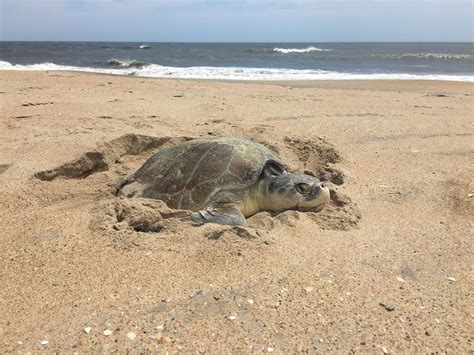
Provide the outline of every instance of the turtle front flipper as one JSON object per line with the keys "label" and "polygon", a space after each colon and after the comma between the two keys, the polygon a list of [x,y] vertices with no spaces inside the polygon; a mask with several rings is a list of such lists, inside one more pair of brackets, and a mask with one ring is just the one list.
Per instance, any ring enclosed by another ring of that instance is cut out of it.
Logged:
{"label": "turtle front flipper", "polygon": [[199,224],[212,223],[227,225],[233,225],[242,226],[246,224],[245,218],[240,209],[239,198],[232,193],[224,191],[221,191],[214,196],[212,201],[205,210],[193,213],[191,216],[192,221]]}
{"label": "turtle front flipper", "polygon": [[192,221],[199,224],[212,223],[227,225],[235,225],[242,226],[246,224],[245,218],[240,208],[240,201],[238,196],[231,192],[227,191],[220,191],[214,195],[207,207],[203,210],[193,213],[191,216]]}
{"label": "turtle front flipper", "polygon": [[199,224],[212,223],[227,225],[235,225],[242,226],[246,224],[245,219],[237,205],[233,204],[216,207],[212,207],[198,212],[194,212],[191,216],[192,221]]}

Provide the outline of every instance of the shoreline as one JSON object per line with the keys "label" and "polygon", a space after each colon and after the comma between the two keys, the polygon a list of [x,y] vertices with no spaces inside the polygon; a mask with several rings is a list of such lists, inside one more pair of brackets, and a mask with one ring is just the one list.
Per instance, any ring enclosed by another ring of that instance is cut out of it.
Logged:
{"label": "shoreline", "polygon": [[293,80],[250,80],[216,79],[188,78],[174,78],[156,77],[138,76],[108,73],[98,73],[86,71],[64,70],[12,70],[0,69],[0,73],[10,73],[14,72],[19,73],[45,73],[74,74],[79,75],[112,77],[125,78],[135,80],[181,81],[235,84],[256,84],[301,87],[341,88],[353,86],[362,89],[363,85],[379,89],[387,84],[396,84],[394,90],[408,85],[416,87],[430,89],[445,84],[452,86],[458,86],[460,90],[463,86],[467,89],[474,87],[474,82],[468,81],[445,80],[429,79],[331,79],[301,80],[297,79]]}

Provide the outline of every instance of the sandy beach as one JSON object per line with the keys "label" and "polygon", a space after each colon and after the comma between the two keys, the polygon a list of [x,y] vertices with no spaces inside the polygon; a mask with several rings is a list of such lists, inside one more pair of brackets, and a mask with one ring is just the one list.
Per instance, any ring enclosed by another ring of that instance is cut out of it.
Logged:
{"label": "sandy beach", "polygon": [[[63,72],[0,71],[0,261],[0,353],[57,352],[171,352],[233,353],[256,352],[293,353],[346,352],[435,352],[468,353],[473,351],[473,306],[472,241],[474,221],[474,153],[474,83],[431,81],[236,82],[158,79]],[[205,136],[233,136],[249,138],[268,146],[282,158],[289,171],[308,171],[329,182],[332,203],[320,213],[289,211],[280,214],[260,213],[248,219],[246,228],[207,224],[198,228],[180,220],[180,214],[155,201],[117,198],[115,184],[140,166],[153,152],[188,139]],[[144,219],[161,222],[155,232],[142,232],[135,225]]]}

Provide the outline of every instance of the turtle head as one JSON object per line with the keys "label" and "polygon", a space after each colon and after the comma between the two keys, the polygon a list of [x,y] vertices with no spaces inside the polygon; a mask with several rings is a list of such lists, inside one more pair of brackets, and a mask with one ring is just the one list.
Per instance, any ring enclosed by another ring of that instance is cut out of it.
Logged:
{"label": "turtle head", "polygon": [[305,174],[292,174],[284,172],[276,175],[268,175],[262,179],[259,200],[259,205],[263,210],[278,211],[293,209],[304,211],[312,211],[316,212],[322,210],[329,201],[330,197],[329,190],[325,183],[315,177]]}

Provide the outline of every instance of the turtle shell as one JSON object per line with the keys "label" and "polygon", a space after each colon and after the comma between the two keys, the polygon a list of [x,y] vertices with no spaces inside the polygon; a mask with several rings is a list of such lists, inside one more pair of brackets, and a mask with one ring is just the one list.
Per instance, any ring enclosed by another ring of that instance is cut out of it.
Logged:
{"label": "turtle shell", "polygon": [[284,171],[283,165],[278,157],[265,146],[248,140],[235,138],[213,138],[211,139],[196,139],[161,150],[148,159],[137,171],[123,181],[119,188],[121,195],[142,197],[163,200],[171,208],[195,210],[203,209],[216,193],[223,191],[231,191],[239,198],[238,192],[249,188],[259,180],[265,167],[270,164],[278,170]]}

